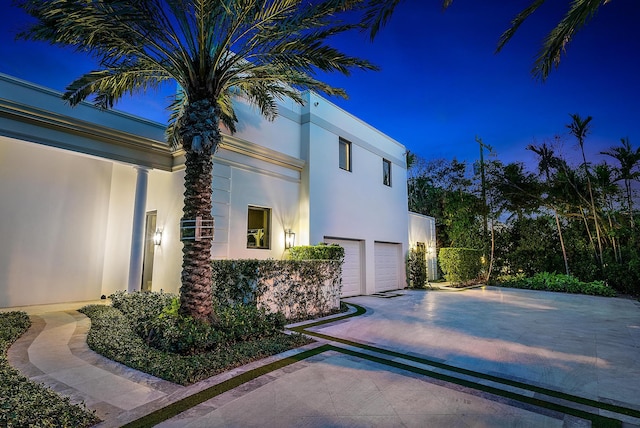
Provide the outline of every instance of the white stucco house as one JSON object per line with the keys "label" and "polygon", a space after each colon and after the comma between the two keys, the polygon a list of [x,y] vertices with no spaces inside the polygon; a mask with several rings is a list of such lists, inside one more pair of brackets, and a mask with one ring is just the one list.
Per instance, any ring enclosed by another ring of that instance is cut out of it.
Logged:
{"label": "white stucco house", "polygon": [[[182,258],[179,225],[182,213],[184,161],[180,151],[172,151],[164,139],[164,125],[119,112],[99,110],[87,103],[71,108],[62,102],[59,93],[0,73],[0,307],[92,300],[126,288],[178,293]],[[433,218],[407,213],[405,147],[316,94],[306,93],[304,107],[292,102],[279,104],[279,118],[269,123],[248,105],[237,103],[238,133],[224,136],[224,142],[214,157],[213,190],[215,229],[212,258],[285,258],[285,230],[294,233],[296,246],[330,241],[345,246],[346,259],[343,271],[343,297],[405,288],[405,257],[410,246],[435,243],[435,228]],[[154,243],[154,233],[161,232],[161,242]],[[434,250],[429,263],[435,267]]]}

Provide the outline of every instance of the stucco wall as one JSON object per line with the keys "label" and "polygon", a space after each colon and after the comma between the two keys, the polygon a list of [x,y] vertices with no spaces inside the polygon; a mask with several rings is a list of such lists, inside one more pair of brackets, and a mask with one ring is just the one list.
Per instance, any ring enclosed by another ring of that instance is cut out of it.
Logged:
{"label": "stucco wall", "polygon": [[38,145],[0,137],[0,269],[0,307],[97,299],[100,297],[103,272],[104,245],[109,204],[112,163]]}
{"label": "stucco wall", "polygon": [[437,265],[437,257],[435,245],[436,245],[435,218],[432,217],[410,212],[408,217],[409,221],[409,247],[414,248],[418,242],[425,244],[427,251],[427,260],[428,276],[429,280],[434,280],[438,278]]}

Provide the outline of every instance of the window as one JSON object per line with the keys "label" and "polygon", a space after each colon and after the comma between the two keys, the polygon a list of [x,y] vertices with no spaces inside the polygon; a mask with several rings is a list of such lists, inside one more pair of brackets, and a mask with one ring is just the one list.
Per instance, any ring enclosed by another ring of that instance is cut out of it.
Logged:
{"label": "window", "polygon": [[351,171],[351,143],[341,138],[339,140],[339,167],[347,171]]}
{"label": "window", "polygon": [[385,159],[383,159],[383,165],[382,163],[383,169],[383,184],[387,186],[391,186],[391,162]]}
{"label": "window", "polygon": [[270,248],[270,214],[271,210],[268,208],[249,206],[248,209],[247,237],[247,248],[268,249]]}

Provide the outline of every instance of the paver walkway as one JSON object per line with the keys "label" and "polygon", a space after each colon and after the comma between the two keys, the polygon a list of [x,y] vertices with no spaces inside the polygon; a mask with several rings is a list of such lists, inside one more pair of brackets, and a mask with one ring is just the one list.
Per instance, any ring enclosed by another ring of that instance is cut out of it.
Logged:
{"label": "paver walkway", "polygon": [[[585,426],[618,420],[626,426],[640,426],[640,307],[637,301],[487,287],[455,293],[432,291],[399,291],[378,297],[362,296],[345,300],[366,307],[366,314],[304,329],[321,341],[304,349],[315,349],[315,355],[256,378],[236,388],[217,395],[160,424],[165,427],[326,426],[509,426],[554,427]],[[34,326],[10,350],[10,361],[35,380],[41,381],[76,400],[82,400],[105,420],[100,426],[120,426],[195,393],[209,391],[217,384],[301,351],[296,350],[228,372],[184,388],[141,373],[105,359],[87,349],[84,340],[89,320],[74,311],[34,315]]]}

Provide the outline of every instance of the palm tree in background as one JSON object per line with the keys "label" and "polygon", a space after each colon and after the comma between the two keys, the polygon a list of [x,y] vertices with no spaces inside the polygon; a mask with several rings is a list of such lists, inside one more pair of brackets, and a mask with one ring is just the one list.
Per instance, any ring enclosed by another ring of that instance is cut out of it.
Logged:
{"label": "palm tree in background", "polygon": [[[343,53],[327,44],[329,37],[360,27],[337,19],[343,12],[361,6],[361,0],[321,0],[310,2],[299,0],[143,0],[131,1],[109,0],[22,0],[17,4],[37,20],[20,36],[27,39],[47,41],[55,45],[70,46],[97,59],[100,68],[79,77],[68,86],[63,98],[73,106],[93,95],[96,106],[110,109],[122,96],[157,88],[164,82],[175,81],[181,87],[172,104],[173,112],[167,132],[169,141],[185,150],[185,183],[183,221],[213,222],[211,201],[212,157],[221,141],[221,122],[233,133],[237,120],[232,103],[234,96],[240,96],[257,107],[266,118],[273,119],[277,114],[276,100],[288,97],[301,104],[303,100],[298,89],[309,89],[331,95],[346,96],[345,92],[311,77],[316,71],[349,73],[353,69],[376,69],[369,62]],[[183,240],[183,259],[180,294],[180,313],[209,322],[213,314],[211,289],[212,277],[210,261],[211,238]]]}
{"label": "palm tree in background", "polygon": [[617,169],[617,175],[614,181],[623,181],[625,188],[629,216],[630,226],[633,231],[634,227],[633,206],[633,201],[631,185],[631,181],[640,179],[640,148],[633,149],[628,137],[621,139],[621,145],[617,147],[612,147],[608,150],[599,153],[612,157],[618,161],[620,165]]}
{"label": "palm tree in background", "polygon": [[[547,185],[551,183],[551,170],[559,165],[552,148],[545,143],[539,146],[529,145],[525,148],[535,153],[538,157],[538,169],[540,173],[545,175]],[[558,213],[556,207],[552,204],[555,219],[564,260],[566,274],[570,275],[568,260]]]}
{"label": "palm tree in background", "polygon": [[572,122],[567,125],[572,135],[575,136],[578,141],[581,151],[585,176],[587,181],[587,186],[590,199],[591,211],[595,227],[597,244],[598,246],[598,257],[601,268],[602,267],[603,261],[603,253],[600,233],[600,229],[598,221],[598,216],[595,205],[595,200],[593,194],[593,190],[584,148],[585,139],[589,132],[589,125],[593,117],[589,116],[583,119],[577,114],[571,114]]}
{"label": "palm tree in background", "polygon": [[[600,7],[610,2],[612,0],[568,0],[569,8],[566,14],[546,36],[533,66],[532,73],[535,77],[543,81],[547,79],[552,69],[558,67],[562,55],[575,34],[585,26],[596,14]],[[371,39],[375,38],[380,29],[389,21],[396,7],[403,0],[369,0],[363,22],[369,28]],[[501,36],[495,52],[500,52],[511,39],[523,23],[528,18],[544,4],[546,0],[534,0],[512,20],[511,25]],[[442,5],[443,9],[448,8],[454,0],[443,0]]]}

